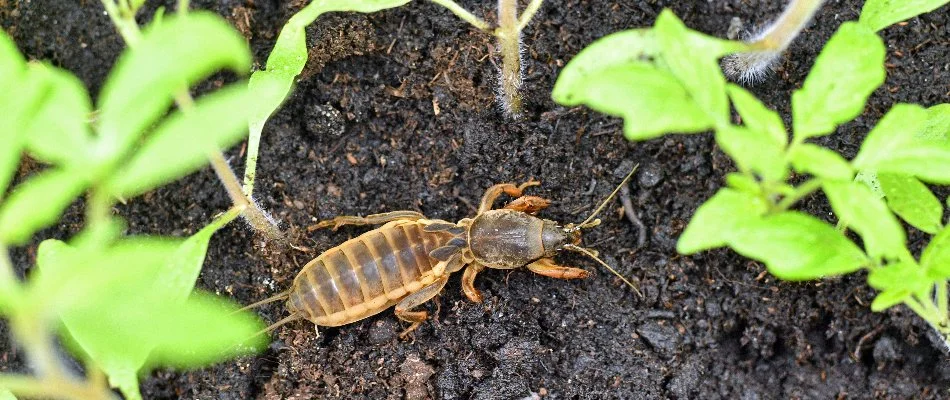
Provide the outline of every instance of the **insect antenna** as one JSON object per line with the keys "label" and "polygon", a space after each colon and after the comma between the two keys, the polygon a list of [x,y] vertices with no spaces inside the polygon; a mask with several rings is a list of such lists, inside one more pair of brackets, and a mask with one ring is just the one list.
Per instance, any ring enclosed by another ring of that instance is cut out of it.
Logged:
{"label": "insect antenna", "polygon": [[255,337],[262,334],[266,333],[270,333],[277,328],[286,324],[304,318],[298,313],[294,313],[270,325],[264,329],[256,333],[251,337]]}
{"label": "insect antenna", "polygon": [[609,265],[605,262],[598,258],[596,254],[589,249],[584,248],[576,245],[568,244],[564,248],[568,250],[578,252],[584,254],[593,259],[609,270],[611,272],[618,277],[629,286],[643,299],[643,295],[640,291],[636,285],[635,285]]}
{"label": "insect antenna", "polygon": [[261,306],[262,305],[289,298],[290,290],[281,292],[272,296],[246,306],[234,312],[239,312],[244,311]]}
{"label": "insect antenna", "polygon": [[623,180],[603,202],[598,207],[589,217],[579,224],[577,224],[569,228],[570,231],[576,231],[576,230],[594,227],[600,224],[600,220],[595,218],[607,205],[616,195],[624,185],[626,185],[629,180],[638,168],[640,164],[636,164]]}

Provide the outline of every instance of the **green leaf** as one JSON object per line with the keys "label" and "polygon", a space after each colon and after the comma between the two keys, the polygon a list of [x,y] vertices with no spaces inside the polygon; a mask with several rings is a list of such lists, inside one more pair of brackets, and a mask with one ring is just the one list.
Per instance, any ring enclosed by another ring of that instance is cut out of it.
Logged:
{"label": "green leaf", "polygon": [[186,368],[202,367],[223,360],[258,351],[266,347],[267,337],[258,333],[266,327],[253,313],[245,312],[236,313],[240,307],[217,297],[199,291],[194,293],[181,305],[165,312],[155,314],[154,324],[161,327],[151,337],[157,345],[150,355],[147,366],[159,365]]}
{"label": "green leaf", "polygon": [[762,189],[759,183],[755,178],[743,173],[729,173],[726,177],[726,182],[728,186],[741,192],[758,196],[761,193]]}
{"label": "green leaf", "polygon": [[237,143],[244,137],[249,115],[254,108],[256,100],[253,93],[238,84],[201,97],[190,112],[177,111],[155,130],[128,163],[112,177],[106,185],[115,196],[126,198],[140,194],[195,171],[207,163],[208,155],[217,150],[227,148]]}
{"label": "green leaf", "polygon": [[552,99],[561,105],[572,106],[583,104],[586,98],[585,93],[586,80],[599,75],[601,70],[617,66],[623,66],[643,62],[649,62],[658,56],[660,48],[652,29],[632,29],[611,34],[595,41],[580,52],[569,62],[559,74],[552,92]]}
{"label": "green leaf", "polygon": [[927,117],[924,126],[916,136],[925,141],[943,142],[950,141],[950,104],[945,103],[933,106],[927,109]]}
{"label": "green leaf", "polygon": [[854,177],[854,172],[847,160],[834,151],[809,143],[803,143],[796,146],[793,146],[790,155],[791,162],[796,171],[803,173],[807,173],[820,178],[828,180],[844,180],[851,181]]}
{"label": "green leaf", "polygon": [[863,184],[853,182],[825,181],[822,187],[830,202],[832,207],[842,222],[846,224],[862,236],[867,254],[874,258],[898,259],[906,252],[905,235],[902,227],[897,219],[890,211],[883,200],[876,196]]}
{"label": "green leaf", "polygon": [[721,40],[691,31],[668,9],[664,9],[658,17],[653,30],[662,50],[664,65],[679,81],[682,86],[686,88],[696,105],[706,113],[707,117],[718,125],[727,125],[729,120],[729,107],[726,91],[726,81],[718,61],[721,56],[743,50],[746,46],[741,43]]}
{"label": "green leaf", "polygon": [[[185,301],[191,293],[204,263],[209,242],[214,233],[232,219],[219,218],[183,242],[163,267],[159,271],[155,283],[168,290],[169,298],[174,301]],[[228,211],[236,213],[239,211]]]}
{"label": "green leaf", "polygon": [[4,87],[11,82],[15,82],[17,78],[25,68],[25,61],[11,38],[0,28],[0,87]]}
{"label": "green leaf", "polygon": [[883,311],[893,306],[901,304],[901,303],[912,295],[911,292],[895,290],[893,291],[884,291],[878,294],[872,302],[870,307],[872,311],[877,312]]}
{"label": "green leaf", "polygon": [[943,208],[941,203],[928,187],[914,177],[905,175],[884,173],[877,175],[886,198],[888,207],[905,221],[920,230],[935,235],[942,227]]}
{"label": "green leaf", "polygon": [[92,110],[92,105],[83,83],[70,73],[48,65],[36,64],[31,66],[35,77],[48,82],[37,111],[24,128],[27,141],[27,149],[37,160],[60,165],[74,165],[79,169],[84,168],[86,163],[91,161],[91,134],[87,121]]}
{"label": "green leaf", "polygon": [[182,17],[169,17],[159,25],[149,27],[136,47],[122,54],[104,85],[99,98],[100,102],[99,130],[102,142],[102,153],[110,155],[123,154],[151,124],[166,112],[176,94],[221,68],[229,68],[241,73],[249,70],[251,59],[250,52],[243,37],[222,18],[214,14],[206,12],[194,12]]}
{"label": "green leaf", "polygon": [[868,264],[868,260],[858,247],[830,225],[811,216],[796,212],[784,212],[779,214],[768,216],[743,224],[731,236],[729,245],[739,253],[747,257],[764,262],[771,273],[781,279],[790,280],[804,280],[821,278],[853,272]]}
{"label": "green leaf", "polygon": [[703,250],[711,249],[727,245],[732,234],[743,226],[756,220],[767,211],[767,205],[761,197],[727,188],[722,188],[711,198],[698,208],[688,225],[680,237],[677,244],[677,251],[682,254],[693,254]]}
{"label": "green leaf", "polygon": [[411,0],[327,0],[323,6],[326,11],[353,11],[363,13],[370,13],[400,6],[406,4]]}
{"label": "green leaf", "polygon": [[17,399],[13,394],[12,392],[6,389],[2,388],[0,388],[0,400],[17,400]]}
{"label": "green leaf", "polygon": [[854,181],[862,183],[872,191],[876,197],[881,198],[885,197],[884,193],[882,189],[876,173],[865,171],[859,171],[855,176]]}
{"label": "green leaf", "polygon": [[856,169],[901,174],[914,176],[923,181],[942,184],[950,184],[950,140],[923,134],[931,113],[916,105],[897,104],[883,117],[867,136],[858,154],[852,162]]}
{"label": "green leaf", "polygon": [[826,135],[834,131],[837,125],[850,120],[859,115],[863,109],[867,99],[874,90],[884,82],[886,72],[883,65],[885,58],[885,48],[881,39],[870,30],[854,22],[845,22],[831,38],[817,58],[801,89],[795,91],[792,96],[792,100],[794,135],[799,142],[807,138]]}
{"label": "green leaf", "polygon": [[867,0],[862,9],[859,22],[874,31],[877,31],[896,23],[916,16],[925,13],[935,10],[941,6],[948,3],[948,0]]}
{"label": "green leaf", "polygon": [[644,140],[658,137],[670,132],[694,133],[704,131],[713,127],[713,123],[700,108],[696,106],[687,92],[671,74],[643,63],[633,63],[625,65],[618,65],[602,70],[596,75],[586,79],[583,92],[575,93],[575,99],[595,110],[607,114],[624,118],[624,133],[628,140]]}
{"label": "green leaf", "polygon": [[765,133],[776,142],[775,143],[784,147],[788,142],[788,136],[784,125],[778,113],[768,108],[749,92],[740,86],[732,84],[728,84],[727,89],[730,97],[737,111],[742,118],[743,124],[752,130]]}
{"label": "green leaf", "polygon": [[872,304],[872,310],[879,311],[899,303],[914,294],[926,295],[932,286],[933,282],[927,275],[924,269],[912,262],[899,262],[889,264],[885,266],[872,268],[869,273],[867,280],[869,285],[882,293],[877,296]]}
{"label": "green leaf", "polygon": [[66,169],[53,168],[42,172],[32,177],[20,184],[0,207],[0,243],[22,244],[29,240],[33,233],[56,222],[64,211],[84,190],[87,184],[80,173]]}
{"label": "green leaf", "polygon": [[933,237],[928,245],[923,251],[921,255],[920,264],[927,272],[930,277],[934,279],[950,279],[950,227],[945,227]]}
{"label": "green leaf", "polygon": [[726,124],[719,127],[715,134],[716,141],[720,146],[737,164],[742,171],[752,171],[758,174],[766,181],[771,182],[783,181],[787,178],[788,169],[785,161],[784,146],[776,142],[767,133],[750,129],[745,127]]}

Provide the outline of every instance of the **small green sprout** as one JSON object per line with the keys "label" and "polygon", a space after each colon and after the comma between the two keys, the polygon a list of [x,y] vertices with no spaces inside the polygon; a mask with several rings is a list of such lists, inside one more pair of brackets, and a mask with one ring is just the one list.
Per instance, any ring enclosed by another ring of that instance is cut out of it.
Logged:
{"label": "small green sprout", "polygon": [[[11,40],[0,30],[0,89],[9,95],[0,99],[4,112],[0,114],[0,161],[0,315],[9,319],[14,338],[24,348],[35,375],[0,374],[0,388],[24,397],[91,399],[115,398],[108,386],[118,387],[127,399],[139,399],[138,376],[157,366],[194,368],[261,348],[263,339],[254,335],[264,326],[252,313],[233,313],[238,307],[194,288],[212,234],[245,211],[236,206],[187,240],[149,236],[122,236],[123,222],[111,213],[116,202],[148,191],[202,168],[210,155],[240,142],[252,111],[258,106],[257,96],[241,81],[194,100],[182,98],[181,91],[219,70],[228,69],[240,72],[248,70],[252,56],[243,38],[220,17],[207,13],[181,14],[148,27],[144,32],[124,26],[136,45],[121,54],[104,84],[95,109],[83,84],[68,72],[43,63],[26,63]],[[85,192],[86,226],[68,242],[44,240],[37,251],[37,266],[25,282],[17,278],[6,246],[26,244],[38,230],[56,223],[63,211]],[[28,177],[4,196],[24,153],[48,166]],[[83,363],[88,376],[81,376],[62,360],[53,346],[58,336]],[[187,105],[167,115],[169,106],[176,100]]]}
{"label": "small green sprout", "polygon": [[243,190],[246,196],[251,197],[253,192],[261,133],[267,120],[280,106],[289,94],[296,78],[302,71],[306,63],[308,54],[306,44],[305,27],[313,23],[320,15],[329,12],[343,12],[350,11],[370,13],[407,4],[410,0],[315,0],[291,17],[281,30],[273,49],[268,57],[265,70],[255,71],[251,76],[249,85],[252,92],[258,93],[260,104],[253,112],[248,126],[249,132],[247,161],[245,168]]}
{"label": "small green sprout", "polygon": [[452,0],[430,0],[446,8],[468,23],[480,30],[491,34],[498,39],[502,61],[499,73],[498,99],[506,115],[516,118],[523,112],[521,89],[523,80],[521,32],[525,29],[542,4],[543,0],[532,0],[519,16],[518,11],[518,0],[498,0],[498,26],[494,29],[486,22],[463,8]]}
{"label": "small green sprout", "polygon": [[[713,129],[718,146],[735,161],[739,171],[726,176],[726,185],[699,208],[678,240],[677,251],[686,255],[723,246],[763,263],[773,275],[785,280],[809,280],[867,270],[869,284],[879,292],[871,306],[875,312],[903,303],[931,325],[950,347],[950,314],[947,286],[950,275],[950,231],[943,219],[944,207],[925,184],[950,185],[950,103],[926,108],[910,104],[896,104],[869,133],[856,157],[851,161],[808,140],[829,134],[861,113],[870,94],[885,81],[885,46],[874,30],[887,22],[844,22],[823,49],[801,88],[792,93],[792,136],[788,134],[780,116],[740,86],[727,84],[716,60],[729,53],[749,51],[753,45],[717,40],[687,29],[670,11],[663,11],[653,28],[614,33],[593,43],[566,66],[553,89],[554,100],[565,105],[584,104],[596,110],[624,118],[624,135],[631,140],[644,140],[672,133],[694,133]],[[850,227],[861,239],[860,247],[841,230],[820,219],[791,209],[799,200],[819,190],[824,192],[842,227]],[[911,253],[900,218],[909,225],[934,236],[918,258]],[[730,121],[729,102],[741,118],[741,126]],[[809,177],[797,185],[789,181],[793,173]],[[621,55],[614,49],[630,49]]]}

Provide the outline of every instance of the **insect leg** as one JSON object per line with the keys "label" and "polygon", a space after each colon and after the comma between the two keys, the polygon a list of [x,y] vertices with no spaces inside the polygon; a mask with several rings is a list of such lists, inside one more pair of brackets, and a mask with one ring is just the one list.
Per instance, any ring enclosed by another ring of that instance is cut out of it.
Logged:
{"label": "insect leg", "polygon": [[527,213],[533,215],[539,211],[549,206],[551,201],[537,196],[522,196],[502,207],[504,208]]}
{"label": "insect leg", "polygon": [[480,303],[484,300],[481,294],[474,286],[474,281],[478,273],[483,270],[485,266],[477,262],[473,262],[468,265],[463,274],[462,281],[462,286],[464,294],[473,302]]}
{"label": "insect leg", "polygon": [[399,335],[401,339],[405,339],[405,337],[416,329],[428,318],[428,311],[410,311],[414,308],[430,300],[440,292],[448,281],[448,274],[404,298],[396,305],[395,310],[396,316],[405,321],[413,323]]}
{"label": "insect leg", "polygon": [[522,184],[519,186],[509,183],[497,184],[487,189],[482,198],[478,211],[479,214],[492,209],[494,202],[502,192],[514,197],[519,197],[522,195],[522,191],[527,187],[540,185],[540,182],[531,180]]}
{"label": "insect leg", "polygon": [[344,225],[369,225],[380,224],[396,220],[407,220],[412,221],[426,218],[423,214],[415,211],[395,211],[391,212],[369,215],[365,217],[353,216],[338,216],[332,219],[322,221],[313,226],[316,229],[331,227],[335,230]]}
{"label": "insect leg", "polygon": [[527,268],[534,273],[545,276],[558,279],[579,279],[589,277],[589,272],[582,269],[557,265],[551,258],[541,258],[527,265]]}

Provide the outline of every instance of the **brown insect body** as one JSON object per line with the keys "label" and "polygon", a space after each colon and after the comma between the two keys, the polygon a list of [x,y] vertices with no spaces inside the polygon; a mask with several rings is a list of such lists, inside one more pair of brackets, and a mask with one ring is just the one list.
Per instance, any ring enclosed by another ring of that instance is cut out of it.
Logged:
{"label": "brown insect body", "polygon": [[474,260],[487,267],[498,269],[512,269],[524,266],[543,257],[552,257],[567,244],[579,241],[579,232],[573,235],[567,234],[562,227],[554,221],[539,218],[524,212],[507,209],[486,211],[470,222],[468,233],[468,245]]}
{"label": "brown insect body", "polygon": [[319,326],[340,326],[374,315],[393,306],[408,295],[436,281],[449,272],[432,270],[439,262],[428,256],[429,252],[446,244],[453,236],[446,232],[427,232],[423,230],[426,223],[415,221],[397,221],[358,236],[324,252],[305,266],[295,279],[289,293],[287,307],[291,314],[298,314]]}
{"label": "brown insect body", "polygon": [[[523,188],[539,184],[530,182],[518,186],[507,184],[494,185],[484,194],[476,217],[463,219],[456,224],[441,220],[432,220],[415,211],[398,211],[361,217],[342,216],[317,224],[316,228],[347,225],[383,225],[326,251],[311,261],[301,270],[288,291],[251,305],[246,308],[285,298],[290,316],[272,325],[268,330],[297,319],[306,319],[319,326],[340,326],[372,316],[394,305],[396,316],[413,324],[400,336],[408,334],[427,318],[427,311],[411,311],[441,292],[450,274],[465,268],[462,283],[463,292],[473,302],[482,302],[482,296],[474,286],[475,276],[485,268],[510,269],[524,267],[537,274],[560,279],[586,278],[589,273],[582,269],[557,265],[552,258],[558,251],[567,250],[580,252],[611,268],[596,257],[596,252],[578,246],[581,241],[581,229],[597,226],[601,221],[594,218],[616,193],[619,187],[582,223],[563,226],[554,221],[539,218],[533,215],[549,205],[549,201],[536,196],[522,196]],[[501,209],[491,209],[496,199],[502,192],[518,198]],[[621,186],[632,176],[632,170]],[[618,274],[630,286],[636,288]]]}

